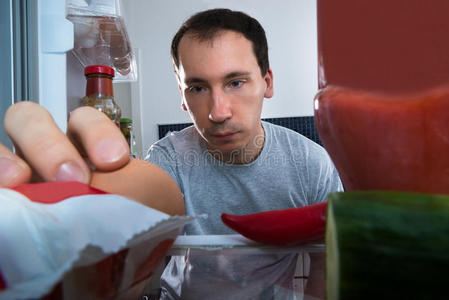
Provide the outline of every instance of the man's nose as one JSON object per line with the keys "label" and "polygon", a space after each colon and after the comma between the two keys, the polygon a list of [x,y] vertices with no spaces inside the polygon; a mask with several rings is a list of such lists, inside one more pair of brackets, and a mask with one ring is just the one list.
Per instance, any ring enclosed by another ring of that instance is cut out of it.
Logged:
{"label": "man's nose", "polygon": [[216,123],[221,123],[228,119],[232,117],[231,103],[224,93],[220,91],[213,91],[212,96],[212,106],[209,115],[209,120]]}

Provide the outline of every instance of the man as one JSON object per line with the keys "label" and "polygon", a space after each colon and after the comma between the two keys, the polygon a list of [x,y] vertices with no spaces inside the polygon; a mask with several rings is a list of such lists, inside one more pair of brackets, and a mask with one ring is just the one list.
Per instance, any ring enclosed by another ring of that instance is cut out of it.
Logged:
{"label": "man", "polygon": [[220,234],[232,232],[220,222],[220,213],[228,211],[244,214],[263,210],[280,209],[307,205],[325,201],[327,194],[340,188],[340,183],[337,173],[325,151],[321,147],[293,131],[261,121],[260,117],[264,98],[273,97],[273,73],[269,67],[267,43],[264,30],[256,20],[242,13],[221,9],[202,12],[193,16],[185,22],[173,39],[171,51],[182,100],[182,108],[190,114],[195,126],[169,136],[154,144],[150,149],[147,159],[165,170],[177,183],[183,194],[187,214],[208,214],[210,218],[193,223],[186,229],[188,234]]}
{"label": "man", "polygon": [[[180,28],[172,42],[172,56],[182,98],[182,108],[190,114],[195,126],[169,136],[151,146],[147,159],[150,163],[137,160],[128,161],[126,143],[118,130],[102,115],[90,108],[80,108],[72,113],[68,126],[67,138],[58,130],[45,110],[31,103],[21,103],[12,107],[5,116],[5,127],[15,144],[22,159],[0,146],[0,166],[9,176],[0,176],[0,184],[4,186],[16,185],[31,180],[79,180],[114,193],[122,194],[152,207],[173,214],[199,215],[206,212],[210,217],[197,220],[185,228],[186,234],[217,234],[232,233],[221,223],[219,215],[223,212],[242,214],[266,210],[291,208],[325,201],[328,193],[342,189],[337,173],[324,149],[297,133],[260,121],[263,99],[273,97],[273,74],[268,61],[268,49],[264,30],[256,20],[242,13],[219,9],[202,12],[192,17]],[[163,277],[164,298],[205,299],[200,289],[211,283],[208,297],[222,298],[230,295],[228,287],[242,289],[241,299],[272,293],[263,289],[267,281],[283,281],[296,261],[294,256],[276,257],[266,257],[261,261],[244,265],[246,258],[209,260],[203,264],[199,260],[172,259]],[[91,173],[83,157],[87,157],[95,170]],[[258,270],[247,270],[244,281],[241,272],[250,266]],[[235,266],[238,271],[234,275],[227,272]],[[228,264],[225,269],[217,270],[222,263]],[[212,267],[211,274],[203,273]],[[108,184],[111,180],[118,183],[113,185]],[[254,278],[260,278],[254,285]]]}
{"label": "man", "polygon": [[[165,170],[178,184],[184,197],[186,214],[191,215],[209,214],[207,219],[199,219],[185,227],[186,234],[225,234],[233,232],[224,226],[220,219],[221,212],[234,212],[240,214],[302,206],[325,201],[329,192],[341,190],[341,184],[336,171],[325,151],[316,144],[296,133],[260,120],[263,99],[273,97],[273,73],[269,67],[267,43],[264,30],[256,20],[242,13],[221,9],[200,12],[185,22],[173,39],[171,51],[182,100],[182,108],[190,114],[195,125],[180,132],[172,134],[153,145],[150,149],[147,159]],[[224,299],[233,291],[233,296],[239,299],[258,297],[281,296],[271,289],[274,282],[292,288],[293,269],[297,256],[291,255],[275,256],[264,255],[233,258],[225,257],[174,257],[162,275],[163,299]],[[239,270],[233,274],[228,270]],[[219,269],[225,263],[225,269]]]}

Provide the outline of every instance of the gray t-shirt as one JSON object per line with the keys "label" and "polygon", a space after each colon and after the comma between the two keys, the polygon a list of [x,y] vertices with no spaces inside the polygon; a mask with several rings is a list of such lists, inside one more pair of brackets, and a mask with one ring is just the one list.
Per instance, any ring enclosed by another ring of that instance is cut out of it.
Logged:
{"label": "gray t-shirt", "polygon": [[222,213],[241,214],[246,214],[270,210],[299,207],[325,201],[329,192],[342,190],[342,186],[336,170],[327,153],[322,147],[305,137],[291,130],[266,122],[262,122],[266,135],[263,149],[258,158],[249,164],[239,165],[225,163],[214,158],[208,151],[203,140],[193,126],[187,128],[179,132],[171,133],[164,138],[152,145],[148,152],[147,160],[157,165],[170,174],[180,188],[184,197],[187,215],[195,215],[208,214],[208,219],[201,218],[186,226],[185,230],[186,234],[229,234],[233,232],[223,224],[220,218]]}
{"label": "gray t-shirt", "polygon": [[[250,163],[242,165],[228,164],[214,158],[208,151],[202,139],[193,126],[171,134],[156,143],[149,149],[147,160],[159,166],[171,175],[180,188],[184,197],[187,215],[208,215],[208,219],[200,218],[185,227],[185,233],[197,235],[234,233],[223,224],[220,217],[223,212],[235,214],[246,214],[277,209],[284,209],[303,206],[325,201],[328,193],[342,190],[340,179],[326,151],[319,145],[292,130],[265,122],[261,122],[266,133],[262,152],[257,159]],[[193,256],[187,255],[172,257],[161,278],[161,299],[207,299],[214,300],[229,299],[231,295],[235,299],[296,299],[292,292],[295,288],[292,279],[296,269],[303,266],[296,263],[304,256],[299,254],[229,255],[213,255]]]}

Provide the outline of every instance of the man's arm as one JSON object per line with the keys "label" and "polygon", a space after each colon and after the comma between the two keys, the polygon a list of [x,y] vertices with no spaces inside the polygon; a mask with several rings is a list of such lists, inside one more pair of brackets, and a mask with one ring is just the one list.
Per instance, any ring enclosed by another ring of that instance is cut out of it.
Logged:
{"label": "man's arm", "polygon": [[92,186],[115,194],[119,194],[135,200],[143,204],[171,215],[185,215],[184,200],[181,191],[176,183],[169,174],[157,166],[149,162],[137,159],[133,159],[125,166],[118,170],[110,172],[93,172],[91,183]]}
{"label": "man's arm", "polygon": [[[2,170],[8,170],[7,176],[0,176],[0,187],[14,186],[28,182],[51,181],[78,181],[90,184],[108,192],[124,195],[146,205],[170,214],[184,214],[184,202],[178,186],[168,174],[153,164],[138,160],[129,160],[129,148],[123,136],[117,127],[102,113],[90,107],[83,107],[72,112],[68,126],[67,135],[61,132],[48,112],[40,106],[31,102],[21,102],[9,108],[5,116],[5,129],[15,145],[17,156],[0,144],[0,162]],[[94,171],[89,168],[87,161],[88,160]]]}

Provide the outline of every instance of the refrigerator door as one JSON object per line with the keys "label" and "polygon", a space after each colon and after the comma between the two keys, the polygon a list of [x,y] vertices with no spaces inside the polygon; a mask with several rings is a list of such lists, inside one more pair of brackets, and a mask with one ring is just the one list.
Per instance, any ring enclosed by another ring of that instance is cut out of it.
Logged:
{"label": "refrigerator door", "polygon": [[[2,68],[0,75],[0,119],[4,120],[4,115],[9,106],[19,101],[28,100],[39,103],[49,110],[61,130],[65,131],[67,122],[66,95],[66,52],[73,48],[73,24],[65,18],[65,1],[55,0],[23,0],[19,1],[7,0],[0,2],[0,38],[0,61]],[[0,127],[0,142],[13,150],[12,144],[4,130],[2,121]]]}
{"label": "refrigerator door", "polygon": [[[0,20],[3,20],[0,23],[0,40],[2,41],[0,44],[0,64],[3,70],[0,73],[0,120],[4,120],[4,115],[9,106],[14,103],[13,92],[13,68],[12,37],[12,18],[11,14],[12,10],[12,5],[11,1],[0,1]],[[12,148],[12,145],[4,130],[3,122],[0,123],[0,142],[10,148]]]}
{"label": "refrigerator door", "polygon": [[67,99],[66,66],[66,52],[72,49],[74,41],[73,24],[66,19],[65,10],[65,1],[55,0],[40,0],[38,3],[38,22],[39,66],[39,103],[47,109],[52,115],[56,123],[63,132],[66,132],[67,114]]}

